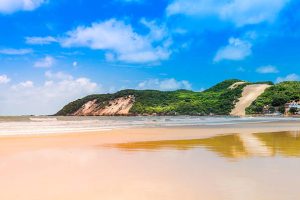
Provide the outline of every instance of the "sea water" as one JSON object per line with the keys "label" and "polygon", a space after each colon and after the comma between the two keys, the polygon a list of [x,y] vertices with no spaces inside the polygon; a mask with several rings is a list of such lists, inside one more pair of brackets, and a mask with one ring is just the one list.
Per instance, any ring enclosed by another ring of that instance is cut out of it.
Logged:
{"label": "sea water", "polygon": [[144,117],[146,116],[126,117],[78,117],[74,116],[64,117],[34,116],[20,116],[16,117],[0,117],[0,136],[11,135],[24,135],[28,134],[32,135],[39,134],[68,133],[84,132],[105,131],[115,129],[137,127],[165,127],[188,126],[212,126],[236,124],[251,123],[257,123],[293,120],[300,120],[296,118],[268,117],[245,117],[241,118],[237,117],[207,117],[185,116],[152,116]]}

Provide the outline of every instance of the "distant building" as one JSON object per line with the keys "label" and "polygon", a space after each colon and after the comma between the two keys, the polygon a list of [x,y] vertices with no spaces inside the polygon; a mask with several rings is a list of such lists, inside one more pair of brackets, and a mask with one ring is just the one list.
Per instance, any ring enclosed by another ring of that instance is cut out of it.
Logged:
{"label": "distant building", "polygon": [[286,103],[285,106],[285,114],[289,114],[290,110],[293,108],[297,109],[299,111],[295,114],[300,114],[300,101],[291,101],[293,102]]}
{"label": "distant building", "polygon": [[267,105],[263,107],[263,114],[271,114],[272,113],[270,109],[270,107],[271,106]]}
{"label": "distant building", "polygon": [[269,116],[278,116],[283,114],[281,112],[280,114],[279,107],[275,107],[268,105],[267,105],[263,107],[263,114]]}

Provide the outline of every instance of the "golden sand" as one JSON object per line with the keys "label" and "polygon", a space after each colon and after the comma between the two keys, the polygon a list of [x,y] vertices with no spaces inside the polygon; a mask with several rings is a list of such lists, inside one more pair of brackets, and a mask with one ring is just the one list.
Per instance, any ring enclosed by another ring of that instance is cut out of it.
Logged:
{"label": "golden sand", "polygon": [[182,199],[197,200],[202,199],[217,200],[221,199],[230,200],[273,200],[296,199],[300,196],[298,188],[300,177],[299,171],[300,165],[300,138],[299,134],[300,124],[295,122],[268,123],[193,127],[147,128],[122,129],[96,133],[83,133],[41,136],[21,137],[0,137],[0,200],[97,200],[101,199],[110,200],[126,199],[131,200],[149,200]]}

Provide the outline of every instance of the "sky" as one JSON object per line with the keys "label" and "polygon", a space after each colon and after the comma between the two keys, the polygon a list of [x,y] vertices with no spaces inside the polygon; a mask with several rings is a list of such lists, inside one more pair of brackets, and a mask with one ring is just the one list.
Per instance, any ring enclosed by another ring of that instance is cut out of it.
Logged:
{"label": "sky", "polygon": [[272,81],[276,83],[284,81],[300,79],[300,2],[296,0],[100,0],[0,0],[0,115],[54,114],[67,103],[90,94],[109,93],[124,89],[151,89],[168,90],[187,89],[197,91],[202,91],[225,79],[235,78],[248,81]]}

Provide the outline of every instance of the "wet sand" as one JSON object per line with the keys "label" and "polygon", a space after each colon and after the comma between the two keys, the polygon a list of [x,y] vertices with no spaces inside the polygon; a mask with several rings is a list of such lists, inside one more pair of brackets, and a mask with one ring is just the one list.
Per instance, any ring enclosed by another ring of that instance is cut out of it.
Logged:
{"label": "wet sand", "polygon": [[205,199],[242,199],[269,200],[297,199],[300,195],[298,188],[300,181],[300,133],[300,124],[296,122],[273,122],[232,125],[180,127],[118,129],[109,131],[41,136],[28,136],[0,137],[0,199],[11,200],[52,200],[115,199],[145,200],[186,199],[192,200]]}
{"label": "wet sand", "polygon": [[186,126],[151,128],[136,128],[116,129],[104,131],[96,131],[76,133],[61,133],[37,135],[3,136],[0,136],[1,148],[0,154],[7,152],[23,150],[44,148],[53,147],[59,147],[63,148],[72,147],[80,147],[85,148],[95,146],[101,146],[106,144],[123,143],[129,142],[148,141],[173,140],[198,139],[210,137],[222,134],[245,133],[251,133],[291,131],[300,131],[300,123],[296,121],[287,121],[285,122],[250,123],[240,124],[219,125],[215,126],[210,125],[194,126]]}

